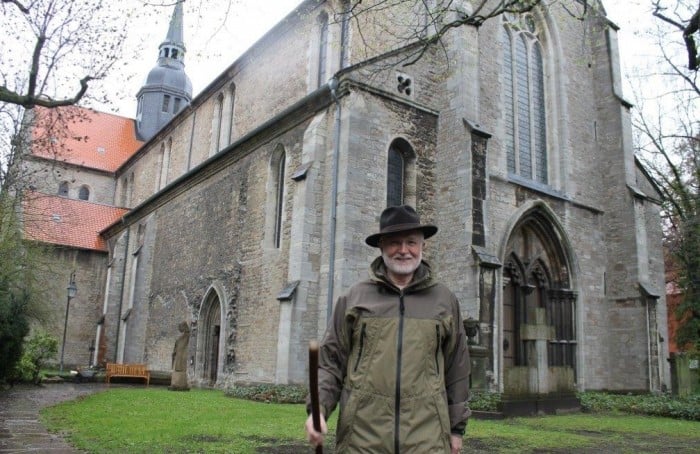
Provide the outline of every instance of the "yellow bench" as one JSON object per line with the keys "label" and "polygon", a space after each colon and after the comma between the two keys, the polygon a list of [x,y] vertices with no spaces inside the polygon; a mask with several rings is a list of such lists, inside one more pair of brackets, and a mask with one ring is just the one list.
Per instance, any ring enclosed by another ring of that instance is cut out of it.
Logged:
{"label": "yellow bench", "polygon": [[107,363],[106,368],[106,381],[109,385],[111,377],[127,377],[144,378],[146,382],[147,387],[150,382],[150,373],[147,369],[145,364],[125,364]]}

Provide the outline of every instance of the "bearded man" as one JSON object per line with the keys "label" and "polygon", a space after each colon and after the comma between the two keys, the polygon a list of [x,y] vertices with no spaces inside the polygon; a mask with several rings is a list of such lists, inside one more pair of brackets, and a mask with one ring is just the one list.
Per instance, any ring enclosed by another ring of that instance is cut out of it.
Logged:
{"label": "bearded man", "polygon": [[305,424],[307,438],[313,446],[321,445],[327,429],[326,420],[339,403],[340,410],[336,434],[336,453],[459,453],[469,413],[468,405],[469,357],[459,304],[454,294],[445,286],[436,281],[429,265],[422,257],[425,240],[438,233],[437,226],[421,223],[419,214],[409,205],[387,207],[380,216],[380,231],[369,236],[365,240],[368,245],[380,249],[381,253],[370,266],[370,279],[356,284],[336,302],[332,318],[320,346],[319,371],[319,395],[321,418],[321,431],[315,431],[310,415]]}

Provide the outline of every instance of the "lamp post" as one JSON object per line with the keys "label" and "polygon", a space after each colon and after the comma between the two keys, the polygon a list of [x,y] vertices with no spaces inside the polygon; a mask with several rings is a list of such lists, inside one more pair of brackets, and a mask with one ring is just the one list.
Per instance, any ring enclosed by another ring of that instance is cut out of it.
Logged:
{"label": "lamp post", "polygon": [[60,371],[63,372],[64,360],[64,356],[66,337],[68,316],[69,312],[69,308],[71,299],[74,298],[77,292],[77,288],[75,282],[75,270],[71,275],[69,283],[67,287],[67,300],[65,316],[64,325],[63,338],[62,343],[60,363]]}

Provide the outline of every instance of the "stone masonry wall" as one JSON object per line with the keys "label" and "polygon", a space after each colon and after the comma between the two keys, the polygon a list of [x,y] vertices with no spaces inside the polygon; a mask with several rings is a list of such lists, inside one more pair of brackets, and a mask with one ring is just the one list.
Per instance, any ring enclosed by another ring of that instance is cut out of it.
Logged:
{"label": "stone masonry wall", "polygon": [[44,268],[49,275],[46,280],[48,284],[45,290],[46,300],[50,309],[50,323],[45,327],[47,331],[58,339],[58,353],[55,359],[55,365],[60,361],[61,347],[66,317],[67,291],[71,273],[75,271],[76,296],[70,300],[64,357],[64,370],[69,370],[79,366],[87,367],[90,359],[90,347],[94,347],[97,326],[101,313],[106,264],[106,254],[100,252],[60,248],[56,247],[49,251],[48,260]]}

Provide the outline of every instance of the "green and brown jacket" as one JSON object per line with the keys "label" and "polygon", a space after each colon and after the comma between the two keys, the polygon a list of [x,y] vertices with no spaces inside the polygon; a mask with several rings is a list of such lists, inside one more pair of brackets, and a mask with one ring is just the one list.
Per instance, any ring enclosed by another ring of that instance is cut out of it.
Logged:
{"label": "green and brown jacket", "polygon": [[447,287],[434,281],[428,264],[422,261],[410,285],[401,291],[388,280],[383,260],[380,256],[371,265],[371,280],[358,283],[337,301],[333,317],[320,347],[319,388],[321,410],[327,418],[339,402],[340,410],[337,431],[336,450],[340,453],[450,453],[450,433],[463,434],[470,411],[467,406],[469,366],[468,351],[458,301]]}

